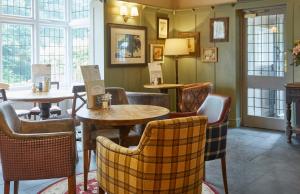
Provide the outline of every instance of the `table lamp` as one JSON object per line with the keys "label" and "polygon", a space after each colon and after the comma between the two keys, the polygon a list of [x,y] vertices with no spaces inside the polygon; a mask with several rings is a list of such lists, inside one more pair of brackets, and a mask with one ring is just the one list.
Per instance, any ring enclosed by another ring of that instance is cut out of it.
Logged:
{"label": "table lamp", "polygon": [[172,56],[175,58],[176,78],[176,84],[178,84],[178,58],[179,56],[188,55],[189,53],[188,43],[187,39],[179,38],[169,38],[171,39],[166,39],[165,44],[164,55],[167,56]]}

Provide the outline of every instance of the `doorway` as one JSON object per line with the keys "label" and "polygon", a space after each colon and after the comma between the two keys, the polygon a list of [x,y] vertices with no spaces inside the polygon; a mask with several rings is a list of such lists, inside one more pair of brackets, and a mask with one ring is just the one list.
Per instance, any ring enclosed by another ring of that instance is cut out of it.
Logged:
{"label": "doorway", "polygon": [[286,64],[285,59],[285,7],[278,7],[274,8],[271,8],[259,10],[245,10],[243,19],[244,21],[243,27],[244,41],[244,68],[243,105],[243,126],[269,129],[284,130],[285,126],[285,92],[284,88],[285,78],[285,68]]}

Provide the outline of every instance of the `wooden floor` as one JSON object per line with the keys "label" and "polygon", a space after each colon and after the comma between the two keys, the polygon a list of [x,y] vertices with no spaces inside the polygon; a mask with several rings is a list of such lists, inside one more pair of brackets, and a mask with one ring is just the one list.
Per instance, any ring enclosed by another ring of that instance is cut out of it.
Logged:
{"label": "wooden floor", "polygon": [[[300,181],[300,141],[293,140],[293,144],[291,145],[286,143],[286,139],[283,132],[278,132],[263,130],[243,128],[238,128],[236,129],[230,129],[228,134],[227,151],[228,176],[229,192],[231,194],[300,194],[300,188],[299,183]],[[215,161],[207,162],[206,167],[207,177],[207,181],[215,185],[217,189],[222,194],[223,190],[220,162],[219,160]],[[53,180],[21,181],[19,193],[22,194],[32,194],[36,193],[48,185],[58,180],[53,178]],[[78,147],[79,155],[79,160],[76,171],[80,174],[83,170],[82,165],[82,150],[80,142]],[[0,170],[0,193],[3,193],[2,169]],[[91,169],[95,169],[95,159],[93,156]],[[11,192],[13,186],[11,184]]]}

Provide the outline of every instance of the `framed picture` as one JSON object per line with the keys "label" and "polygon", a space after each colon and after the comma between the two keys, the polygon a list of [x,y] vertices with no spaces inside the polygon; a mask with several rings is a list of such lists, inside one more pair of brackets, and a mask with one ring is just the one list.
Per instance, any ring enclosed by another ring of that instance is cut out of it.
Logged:
{"label": "framed picture", "polygon": [[146,44],[147,38],[147,28],[143,26],[119,25],[121,24],[108,24],[108,61],[109,65],[113,66],[134,65],[147,65],[147,42]]}
{"label": "framed picture", "polygon": [[214,63],[218,62],[218,49],[215,47],[211,48],[203,48],[202,51],[202,62],[209,63]]}
{"label": "framed picture", "polygon": [[228,42],[229,40],[229,19],[228,17],[224,17],[222,18],[214,18],[210,19],[210,41],[213,42]]}
{"label": "framed picture", "polygon": [[199,57],[200,55],[200,33],[198,32],[178,32],[178,37],[181,38],[186,38],[188,41],[189,55],[187,56],[194,57]]}
{"label": "framed picture", "polygon": [[157,39],[166,39],[168,38],[169,28],[169,18],[163,17],[157,17]]}
{"label": "framed picture", "polygon": [[158,62],[163,63],[164,61],[164,44],[150,44],[150,60],[151,64],[153,62]]}

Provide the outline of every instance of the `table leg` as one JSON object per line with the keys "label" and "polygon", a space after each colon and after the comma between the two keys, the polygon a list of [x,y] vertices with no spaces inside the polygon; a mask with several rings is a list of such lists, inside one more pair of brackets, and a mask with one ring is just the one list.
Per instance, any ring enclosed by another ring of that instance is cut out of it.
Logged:
{"label": "table leg", "polygon": [[40,116],[42,120],[44,120],[49,119],[50,115],[50,111],[51,103],[40,103],[40,104],[39,106],[41,111]]}
{"label": "table leg", "polygon": [[131,128],[133,128],[133,126],[121,126],[123,127],[119,127],[120,133],[120,138],[119,142],[120,140],[120,145],[122,146],[126,146],[125,141],[128,136],[129,133]]}
{"label": "table leg", "polygon": [[83,160],[84,178],[84,191],[87,191],[87,187],[88,177],[89,168],[90,164],[89,165],[90,157],[91,157],[89,153],[89,149],[90,135],[91,125],[85,122],[83,124],[83,129],[82,133],[83,139],[82,137],[83,149]]}
{"label": "table leg", "polygon": [[286,128],[287,142],[290,143],[291,143],[292,132],[291,119],[291,102],[287,102],[286,105],[286,110],[287,124]]}

